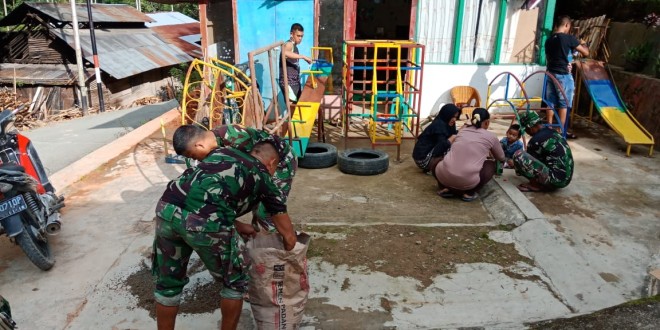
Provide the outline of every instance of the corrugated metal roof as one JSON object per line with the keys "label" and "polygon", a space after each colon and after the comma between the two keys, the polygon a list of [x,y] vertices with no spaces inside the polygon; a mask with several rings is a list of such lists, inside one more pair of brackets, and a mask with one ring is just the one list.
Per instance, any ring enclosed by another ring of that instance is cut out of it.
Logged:
{"label": "corrugated metal roof", "polygon": [[[71,7],[69,3],[33,3],[25,2],[15,9],[0,21],[0,26],[10,26],[19,24],[28,11],[37,11],[49,17],[54,20],[62,22],[71,22],[72,18]],[[142,23],[153,22],[153,19],[143,13],[128,5],[118,4],[91,4],[93,19],[95,23]],[[76,7],[77,18],[79,22],[85,22],[89,21],[87,9],[87,5],[83,4],[77,4]]]}
{"label": "corrugated metal roof", "polygon": [[203,55],[199,44],[188,42],[186,39],[190,39],[194,42],[201,40],[200,29],[199,23],[188,23],[186,24],[181,24],[151,27],[151,29],[167,42],[174,45],[193,57],[202,59]]}
{"label": "corrugated metal roof", "polygon": [[[53,64],[26,64],[4,63],[0,63],[0,83],[13,83],[15,74],[17,83],[31,84],[54,85],[74,85],[77,78],[77,69],[75,65]],[[93,70],[85,69],[86,80],[93,76]]]}
{"label": "corrugated metal roof", "polygon": [[199,24],[200,23],[196,20],[179,12],[162,12],[158,13],[146,13],[147,16],[155,21],[146,24],[147,27],[153,27],[167,25],[175,25],[191,23],[195,23]]}
{"label": "corrugated metal roof", "polygon": [[[175,65],[186,62],[193,61],[191,57],[178,48],[162,40],[154,31],[146,29],[127,29],[95,30],[100,65],[100,69],[117,79],[120,79],[158,68]],[[88,30],[80,30],[81,47],[86,60],[93,62],[91,42]],[[73,29],[50,29],[54,34],[72,47],[74,47]]]}

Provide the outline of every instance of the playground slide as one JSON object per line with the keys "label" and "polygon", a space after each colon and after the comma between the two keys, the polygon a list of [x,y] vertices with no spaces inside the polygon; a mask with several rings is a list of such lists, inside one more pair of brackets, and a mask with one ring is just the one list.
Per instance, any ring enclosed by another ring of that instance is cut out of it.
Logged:
{"label": "playground slide", "polygon": [[602,62],[593,60],[577,61],[577,67],[580,71],[583,82],[589,93],[597,110],[610,127],[619,135],[624,139],[628,146],[627,151],[629,157],[631,145],[649,145],[649,155],[652,155],[654,143],[653,137],[634,117],[627,109],[611,79],[608,71]]}
{"label": "playground slide", "polygon": [[297,103],[293,108],[291,116],[292,130],[288,133],[293,135],[293,140],[292,144],[294,151],[298,157],[303,157],[305,153],[321,103],[326,90],[326,86],[331,78],[330,73],[332,68],[332,64],[324,61],[315,61],[307,78],[300,97]]}

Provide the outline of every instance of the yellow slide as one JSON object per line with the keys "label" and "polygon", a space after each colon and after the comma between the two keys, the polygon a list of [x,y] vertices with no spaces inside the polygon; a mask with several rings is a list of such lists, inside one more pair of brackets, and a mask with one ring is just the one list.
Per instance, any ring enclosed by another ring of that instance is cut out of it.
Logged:
{"label": "yellow slide", "polygon": [[580,71],[584,84],[588,91],[598,111],[602,117],[613,130],[624,139],[627,145],[627,150],[626,155],[630,157],[631,145],[649,145],[649,156],[652,155],[655,142],[653,137],[636,119],[627,109],[602,62],[591,60],[586,60],[577,63],[577,66]]}

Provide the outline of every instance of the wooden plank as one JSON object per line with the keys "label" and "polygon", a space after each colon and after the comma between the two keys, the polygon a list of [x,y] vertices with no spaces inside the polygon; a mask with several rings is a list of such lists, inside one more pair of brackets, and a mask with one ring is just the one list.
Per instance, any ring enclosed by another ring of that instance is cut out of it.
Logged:
{"label": "wooden plank", "polygon": [[298,102],[321,102],[325,93],[326,85],[329,76],[316,76],[315,74],[314,79],[318,87],[314,88],[313,89],[312,84],[311,77],[308,77]]}

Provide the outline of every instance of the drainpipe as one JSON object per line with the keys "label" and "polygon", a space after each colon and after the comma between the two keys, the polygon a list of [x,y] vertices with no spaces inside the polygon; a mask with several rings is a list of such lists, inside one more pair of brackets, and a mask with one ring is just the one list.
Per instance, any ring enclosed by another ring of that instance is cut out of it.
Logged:
{"label": "drainpipe", "polygon": [[76,63],[78,74],[78,85],[82,110],[84,116],[88,114],[87,95],[87,89],[85,84],[86,78],[84,73],[83,64],[82,53],[80,44],[79,27],[78,23],[76,5],[75,0],[70,0],[71,7],[72,13],[72,23],[74,34],[74,44],[76,59]]}
{"label": "drainpipe", "polygon": [[87,9],[88,13],[89,25],[93,55],[93,59],[94,63],[97,86],[99,101],[99,112],[105,112],[104,103],[102,87],[102,83],[99,64],[94,28],[94,25],[90,0],[87,0]]}

